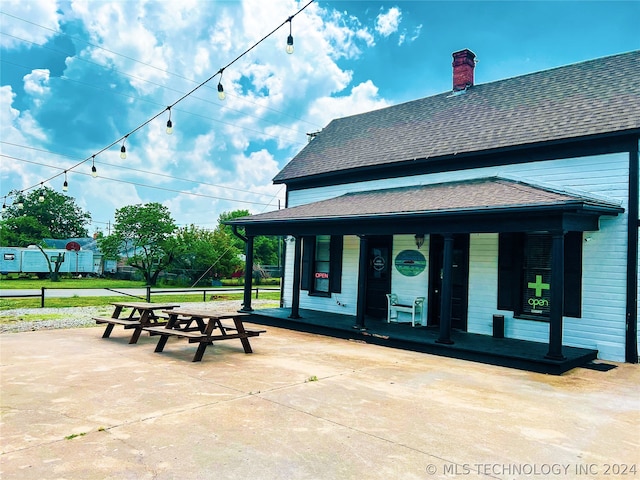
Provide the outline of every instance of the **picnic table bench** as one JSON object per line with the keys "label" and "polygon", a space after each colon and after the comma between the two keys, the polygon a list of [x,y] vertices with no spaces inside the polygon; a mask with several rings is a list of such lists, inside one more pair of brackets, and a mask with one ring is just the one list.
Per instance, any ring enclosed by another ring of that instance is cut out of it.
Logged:
{"label": "picnic table bench", "polygon": [[[212,345],[214,341],[233,339],[240,339],[245,353],[252,353],[249,337],[258,336],[266,330],[245,329],[242,319],[247,313],[211,311],[197,311],[183,308],[179,309],[165,310],[164,312],[168,317],[166,324],[161,326],[146,326],[142,329],[153,335],[161,335],[154,352],[161,353],[170,337],[185,338],[190,343],[199,343],[198,347],[194,356],[193,362],[201,361],[207,346]],[[233,320],[233,326],[223,324],[221,320]]]}
{"label": "picnic table bench", "polygon": [[[126,302],[113,302],[114,310],[111,317],[103,317],[101,316],[93,317],[97,324],[108,324],[101,338],[108,338],[110,335],[115,325],[122,325],[126,329],[135,329],[129,343],[134,345],[138,340],[143,328],[147,326],[160,326],[166,324],[168,317],[164,314],[157,313],[158,310],[168,311],[179,306],[178,304],[168,303]],[[124,309],[132,309],[127,317],[120,317]]]}

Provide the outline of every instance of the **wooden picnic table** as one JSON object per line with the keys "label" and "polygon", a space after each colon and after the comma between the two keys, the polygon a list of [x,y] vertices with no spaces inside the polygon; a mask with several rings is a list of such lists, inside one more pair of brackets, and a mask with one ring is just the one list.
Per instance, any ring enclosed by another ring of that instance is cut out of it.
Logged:
{"label": "wooden picnic table", "polygon": [[[226,312],[210,310],[202,311],[185,308],[179,308],[163,311],[168,317],[167,323],[162,326],[147,326],[142,329],[154,335],[161,335],[154,352],[162,352],[169,337],[186,338],[189,343],[199,343],[193,362],[201,361],[207,346],[212,345],[214,341],[232,339],[240,339],[245,353],[252,353],[249,337],[258,336],[266,330],[249,330],[244,327],[243,320],[248,314],[237,312]],[[223,324],[222,320],[233,320],[233,325]]]}
{"label": "wooden picnic table", "polygon": [[[126,329],[135,329],[129,343],[134,345],[138,340],[143,328],[147,326],[160,326],[165,324],[168,320],[166,316],[158,314],[157,311],[168,311],[179,306],[178,304],[170,303],[126,302],[113,302],[114,310],[111,317],[93,317],[97,324],[102,324],[106,323],[107,325],[102,337],[108,339],[115,325],[122,325]],[[128,316],[124,317],[120,317],[124,309],[131,309]]]}

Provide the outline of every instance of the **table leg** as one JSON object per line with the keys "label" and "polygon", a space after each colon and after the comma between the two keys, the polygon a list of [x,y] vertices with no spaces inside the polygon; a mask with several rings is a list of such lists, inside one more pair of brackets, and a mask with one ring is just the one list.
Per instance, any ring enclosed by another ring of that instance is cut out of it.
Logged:
{"label": "table leg", "polygon": [[198,362],[202,360],[204,354],[207,346],[208,344],[209,346],[210,342],[200,342],[197,349],[196,353],[192,361],[194,362]]}
{"label": "table leg", "polygon": [[[234,316],[234,323],[238,333],[241,334],[246,334],[243,324],[242,319]],[[252,349],[248,337],[244,336],[240,338],[242,343],[245,353],[252,353]]]}
{"label": "table leg", "polygon": [[102,336],[102,338],[109,338],[110,335],[114,327],[114,324],[107,324],[107,326]]}
{"label": "table leg", "polygon": [[161,336],[156,347],[154,351],[158,353],[163,351],[164,347],[165,346],[168,339],[168,335],[161,335]]}
{"label": "table leg", "polygon": [[142,327],[140,326],[141,327],[136,327],[134,330],[134,332],[129,342],[129,344],[136,344],[140,336],[142,331]]}

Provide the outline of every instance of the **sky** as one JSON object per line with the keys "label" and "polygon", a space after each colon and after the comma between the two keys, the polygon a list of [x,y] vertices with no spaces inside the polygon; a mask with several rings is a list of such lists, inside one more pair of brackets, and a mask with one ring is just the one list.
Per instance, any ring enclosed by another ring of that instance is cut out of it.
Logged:
{"label": "sky", "polygon": [[[115,1],[103,0],[3,0],[0,4],[0,196],[7,205],[16,200],[10,191],[30,192],[44,185],[61,193],[66,174],[69,196],[93,217],[88,231],[109,234],[117,208],[156,201],[168,207],[177,225],[214,229],[221,213],[239,210],[260,213],[285,207],[286,186],[272,184],[273,177],[307,144],[308,134],[319,131],[332,120],[452,90],[452,52],[468,48],[478,56],[474,82],[480,84],[601,57],[640,49],[640,1],[336,1],[246,0]],[[294,54],[284,51],[290,30],[294,41]],[[221,83],[227,98],[219,100],[217,83]],[[170,114],[174,133],[165,133]],[[126,159],[119,157],[124,142]],[[98,177],[90,176],[94,164]]]}

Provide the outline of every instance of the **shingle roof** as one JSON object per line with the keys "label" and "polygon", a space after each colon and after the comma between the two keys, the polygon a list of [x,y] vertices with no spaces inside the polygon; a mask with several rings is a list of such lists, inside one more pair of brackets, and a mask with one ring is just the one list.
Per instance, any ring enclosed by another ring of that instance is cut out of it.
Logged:
{"label": "shingle roof", "polygon": [[618,132],[640,130],[640,50],[626,53],[471,87],[462,94],[445,93],[362,114],[333,120],[278,173],[273,182],[280,183],[315,175],[414,160],[426,159],[545,142]]}
{"label": "shingle roof", "polygon": [[331,199],[232,220],[230,224],[249,224],[272,223],[308,220],[352,219],[391,215],[444,214],[454,212],[479,212],[500,209],[511,209],[519,207],[566,207],[598,210],[602,213],[607,212],[615,215],[623,210],[619,205],[599,199],[558,191],[504,178],[493,177],[419,186],[414,186],[350,193]]}

